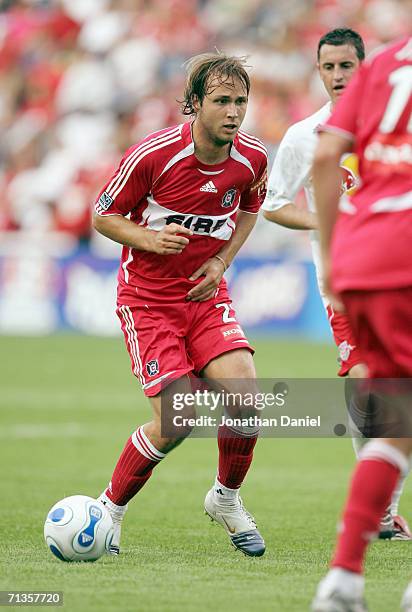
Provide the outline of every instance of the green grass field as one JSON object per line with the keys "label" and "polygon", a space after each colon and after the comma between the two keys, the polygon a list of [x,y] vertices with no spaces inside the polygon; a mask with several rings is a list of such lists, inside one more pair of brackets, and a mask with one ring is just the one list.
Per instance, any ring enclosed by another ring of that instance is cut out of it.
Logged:
{"label": "green grass field", "polygon": [[[50,554],[43,541],[43,523],[48,509],[60,498],[77,492],[97,496],[106,484],[123,443],[133,429],[149,417],[148,406],[130,372],[128,357],[121,341],[71,336],[40,338],[1,338],[0,398],[1,518],[1,553],[0,590],[63,590],[65,610],[129,610],[169,612],[215,610],[298,612],[307,610],[318,579],[326,570],[353,460],[349,439],[262,439],[256,448],[254,464],[242,492],[247,508],[254,514],[268,546],[263,559],[249,559],[234,550],[222,528],[209,522],[203,513],[203,499],[214,478],[217,454],[215,440],[191,439],[167,458],[131,506],[124,523],[123,554],[118,558],[106,557],[93,564],[62,564]],[[335,352],[332,346],[300,343],[257,341],[256,363],[260,377],[332,377],[335,373]],[[367,559],[367,598],[372,612],[395,611],[411,570],[411,545],[407,542],[375,542]],[[403,513],[410,516],[411,493],[409,484],[401,502]]]}

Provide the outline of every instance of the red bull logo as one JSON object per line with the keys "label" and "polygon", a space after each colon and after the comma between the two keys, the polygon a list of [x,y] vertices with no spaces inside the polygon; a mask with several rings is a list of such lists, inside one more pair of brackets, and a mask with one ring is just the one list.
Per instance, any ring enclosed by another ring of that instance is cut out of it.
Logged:
{"label": "red bull logo", "polygon": [[341,160],[340,166],[342,170],[342,194],[353,195],[359,186],[360,184],[359,172],[358,163],[358,159],[355,154],[351,153],[343,156]]}

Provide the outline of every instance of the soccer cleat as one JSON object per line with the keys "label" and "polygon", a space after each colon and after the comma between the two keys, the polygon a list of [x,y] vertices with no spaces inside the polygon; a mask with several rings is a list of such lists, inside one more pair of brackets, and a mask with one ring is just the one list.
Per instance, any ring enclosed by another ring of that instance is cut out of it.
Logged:
{"label": "soccer cleat", "polygon": [[393,516],[388,512],[382,519],[380,524],[379,539],[407,541],[412,540],[412,535],[407,522],[402,516],[398,515]]}
{"label": "soccer cleat", "polygon": [[394,519],[389,511],[387,511],[380,521],[378,538],[380,539],[389,540],[393,538],[394,532]]}
{"label": "soccer cleat", "polygon": [[238,495],[223,502],[216,498],[213,488],[207,493],[204,504],[205,513],[214,521],[222,525],[229,536],[234,547],[249,556],[259,557],[263,555],[265,551],[265,543],[257,528],[254,518],[247,512],[242,503],[241,499]]}
{"label": "soccer cleat", "polygon": [[333,591],[325,598],[316,597],[312,603],[312,607],[311,608],[312,612],[368,612],[368,609],[364,600],[357,600],[353,598],[349,598],[344,597],[337,591]]}
{"label": "soccer cleat", "polygon": [[402,598],[401,605],[402,612],[412,612],[412,582],[410,582],[407,587]]}
{"label": "soccer cleat", "polygon": [[109,512],[111,516],[113,523],[113,535],[112,540],[109,546],[108,554],[115,555],[120,555],[120,547],[121,525],[123,518],[128,507],[128,505],[123,506],[119,506],[115,504],[107,497],[105,493],[103,493],[99,496],[98,500],[105,505]]}
{"label": "soccer cleat", "polygon": [[393,525],[394,523],[392,540],[412,540],[412,534],[410,530],[409,526],[407,522],[403,517],[399,515],[395,515],[393,518]]}
{"label": "soccer cleat", "polygon": [[364,582],[363,576],[350,572],[341,568],[332,568],[319,584],[316,594],[311,607],[312,612],[367,612],[367,607],[363,598]]}

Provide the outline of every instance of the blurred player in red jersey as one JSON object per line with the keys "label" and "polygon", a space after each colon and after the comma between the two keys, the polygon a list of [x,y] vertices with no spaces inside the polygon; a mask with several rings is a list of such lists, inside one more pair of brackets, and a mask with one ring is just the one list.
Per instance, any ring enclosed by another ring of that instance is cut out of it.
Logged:
{"label": "blurred player in red jersey", "polygon": [[[315,156],[314,171],[315,194],[318,211],[325,290],[337,309],[345,309],[353,331],[366,362],[371,379],[392,379],[390,387],[371,381],[372,387],[379,389],[390,417],[393,436],[383,428],[383,435],[364,446],[353,476],[331,569],[319,585],[312,609],[319,612],[337,611],[360,612],[367,609],[363,599],[364,584],[363,563],[368,544],[378,529],[380,519],[401,475],[407,471],[412,450],[411,425],[411,397],[409,380],[412,376],[412,267],[410,257],[412,232],[412,37],[391,45],[375,55],[360,68],[323,130]],[[344,153],[354,149],[359,158],[361,182],[359,190],[341,206],[338,214],[340,183],[339,161]],[[412,587],[404,596],[404,610],[412,611]]]}
{"label": "blurred player in red jersey", "polygon": [[[250,83],[243,59],[219,54],[204,54],[190,59],[183,104],[183,114],[195,116],[193,120],[152,134],[126,152],[117,170],[103,189],[96,203],[94,225],[99,232],[124,246],[118,278],[118,312],[134,373],[140,381],[153,409],[153,420],[139,427],[128,440],[118,461],[109,485],[100,498],[108,506],[116,526],[111,552],[119,554],[120,525],[129,501],[149,479],[153,469],[190,432],[183,430],[172,436],[162,434],[161,415],[173,411],[161,391],[168,384],[167,393],[191,391],[190,377],[193,373],[206,377],[211,385],[218,380],[227,392],[253,391],[255,372],[251,347],[236,319],[223,274],[253,229],[265,191],[268,154],[260,141],[239,129],[246,113]],[[224,527],[234,546],[250,556],[261,556],[266,546],[252,517],[243,507],[239,494],[239,488],[250,466],[258,433],[254,426],[231,430],[224,424],[218,431],[219,461],[217,479],[205,499],[206,513]]]}
{"label": "blurred player in red jersey", "polygon": [[[323,287],[317,219],[313,189],[312,165],[318,137],[317,128],[326,121],[365,57],[364,43],[360,35],[350,28],[338,28],[328,32],[320,38],[317,51],[317,65],[320,76],[330,99],[323,107],[310,116],[294,124],[288,129],[279,146],[268,180],[268,190],[262,209],[267,220],[292,229],[309,230],[313,257],[320,292],[339,354],[339,377],[364,378],[367,374],[363,358],[353,334],[346,314],[335,311],[326,296]],[[404,482],[402,477],[395,490],[389,506],[381,520],[380,538],[410,540],[411,536],[406,520],[397,513]],[[353,434],[353,445],[357,457],[367,440],[357,428],[357,424],[362,423],[364,419],[365,407],[358,406],[352,392],[353,384],[347,379],[345,392]],[[342,173],[342,192],[347,196],[354,194],[359,183],[358,170],[358,160],[352,152],[343,155],[340,162]],[[296,207],[295,198],[303,188],[308,209]]]}

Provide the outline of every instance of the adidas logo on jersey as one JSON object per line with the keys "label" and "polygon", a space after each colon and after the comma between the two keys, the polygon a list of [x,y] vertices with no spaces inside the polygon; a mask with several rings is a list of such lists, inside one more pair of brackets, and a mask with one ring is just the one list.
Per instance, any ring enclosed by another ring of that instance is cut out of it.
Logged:
{"label": "adidas logo on jersey", "polygon": [[209,181],[201,187],[200,190],[202,192],[217,193],[218,191],[213,182],[214,181]]}

